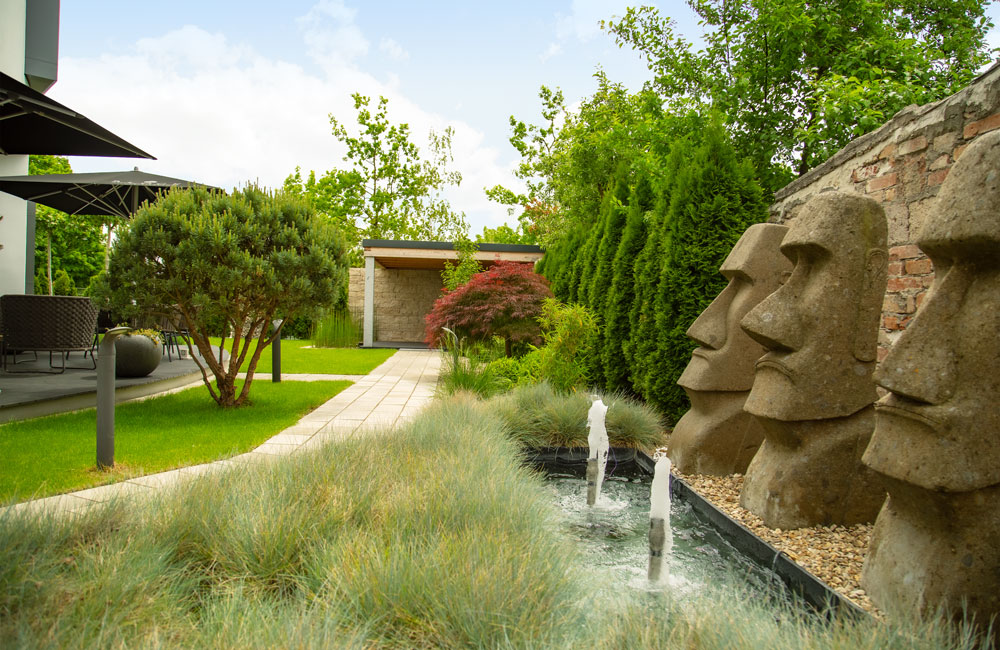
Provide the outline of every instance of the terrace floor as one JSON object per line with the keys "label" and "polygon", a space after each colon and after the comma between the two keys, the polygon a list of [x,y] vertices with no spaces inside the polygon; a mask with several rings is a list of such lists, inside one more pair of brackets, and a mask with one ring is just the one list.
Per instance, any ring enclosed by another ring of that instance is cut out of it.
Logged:
{"label": "terrace floor", "polygon": [[[410,419],[432,400],[439,373],[441,354],[435,350],[400,350],[367,375],[350,377],[355,383],[289,427],[250,452],[228,459],[135,478],[121,482],[68,494],[40,499],[10,506],[16,510],[26,509],[55,512],[79,512],[99,503],[132,494],[154,494],[156,490],[208,473],[225,470],[239,463],[258,462],[289,454],[350,436],[383,430]],[[289,381],[346,378],[342,376],[320,375],[297,375],[283,373],[282,378]],[[262,379],[270,376],[257,374],[255,378]],[[194,379],[200,383],[200,372]]]}

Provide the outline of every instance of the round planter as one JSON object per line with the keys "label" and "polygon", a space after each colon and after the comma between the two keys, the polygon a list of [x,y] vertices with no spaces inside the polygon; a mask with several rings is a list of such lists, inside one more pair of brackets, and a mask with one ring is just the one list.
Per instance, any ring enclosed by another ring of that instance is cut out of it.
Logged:
{"label": "round planter", "polygon": [[116,359],[116,376],[121,377],[144,377],[151,373],[160,363],[162,356],[162,351],[160,345],[145,335],[134,335],[132,336],[122,336],[115,341]]}

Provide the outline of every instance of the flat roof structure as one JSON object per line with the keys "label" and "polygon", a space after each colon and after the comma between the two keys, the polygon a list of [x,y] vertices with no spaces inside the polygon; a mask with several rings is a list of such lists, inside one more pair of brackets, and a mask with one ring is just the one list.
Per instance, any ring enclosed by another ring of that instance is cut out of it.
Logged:
{"label": "flat roof structure", "polygon": [[[446,262],[458,262],[458,253],[453,242],[366,239],[361,242],[364,250],[364,308],[363,347],[375,346],[375,301],[376,263],[380,268],[396,271],[412,271],[444,270]],[[478,244],[475,257],[485,269],[500,262],[536,263],[544,254],[540,247],[532,245],[488,244]],[[424,315],[432,308],[433,301],[423,310]],[[379,291],[380,295],[394,293]]]}

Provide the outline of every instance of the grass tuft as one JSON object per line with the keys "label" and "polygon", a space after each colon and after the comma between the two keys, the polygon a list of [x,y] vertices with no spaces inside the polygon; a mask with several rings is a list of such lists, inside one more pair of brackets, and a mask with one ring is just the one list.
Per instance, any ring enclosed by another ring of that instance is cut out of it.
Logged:
{"label": "grass tuft", "polygon": [[[507,424],[514,438],[524,445],[531,447],[563,446],[568,447],[586,447],[588,434],[586,425],[587,413],[592,401],[589,395],[581,392],[558,392],[547,382],[520,386],[508,393],[494,398],[488,403]],[[606,423],[610,442],[613,446],[652,449],[663,443],[663,427],[659,417],[652,409],[641,403],[619,394],[600,395],[608,408]]]}

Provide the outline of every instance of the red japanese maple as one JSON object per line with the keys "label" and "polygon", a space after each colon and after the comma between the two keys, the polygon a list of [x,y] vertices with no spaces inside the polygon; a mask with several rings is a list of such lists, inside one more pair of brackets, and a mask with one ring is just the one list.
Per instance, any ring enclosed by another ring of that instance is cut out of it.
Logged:
{"label": "red japanese maple", "polygon": [[541,313],[543,300],[552,296],[547,279],[533,272],[531,264],[500,262],[485,271],[476,274],[465,284],[441,296],[426,317],[426,341],[432,346],[437,345],[444,326],[460,335],[475,340],[485,340],[497,335],[505,340],[507,356],[511,354],[512,343],[521,342],[539,342],[540,328],[537,318]]}

